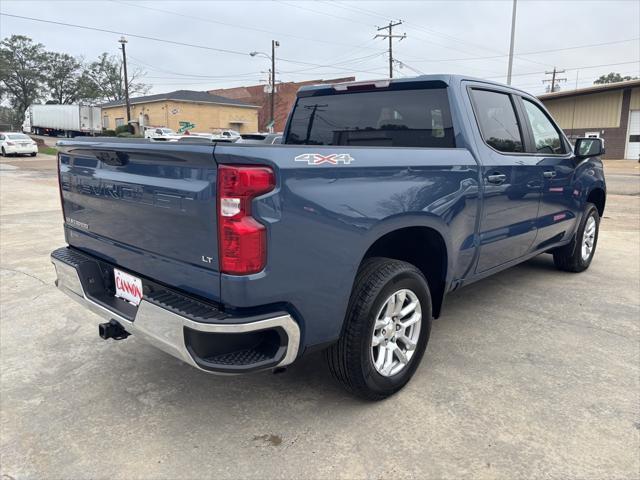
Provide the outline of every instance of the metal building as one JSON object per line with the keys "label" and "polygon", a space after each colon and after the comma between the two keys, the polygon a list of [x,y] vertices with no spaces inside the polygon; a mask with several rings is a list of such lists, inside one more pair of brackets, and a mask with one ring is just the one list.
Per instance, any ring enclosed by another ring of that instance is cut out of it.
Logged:
{"label": "metal building", "polygon": [[640,158],[640,80],[625,81],[539,95],[539,98],[553,116],[570,139],[587,136],[592,136],[604,139],[607,159],[632,159],[636,160]]}

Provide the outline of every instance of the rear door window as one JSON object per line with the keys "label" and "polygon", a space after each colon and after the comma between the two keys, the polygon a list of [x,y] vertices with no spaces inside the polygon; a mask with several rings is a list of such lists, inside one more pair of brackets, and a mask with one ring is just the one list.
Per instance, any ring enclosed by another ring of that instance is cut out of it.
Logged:
{"label": "rear door window", "polygon": [[473,89],[472,94],[477,119],[483,139],[489,145],[500,152],[511,153],[523,152],[523,144],[521,131],[510,95],[503,93],[485,90]]}
{"label": "rear door window", "polygon": [[455,148],[455,140],[446,87],[431,89],[401,90],[385,90],[306,97],[299,98],[295,105],[286,139],[286,144],[311,145],[412,147]]}

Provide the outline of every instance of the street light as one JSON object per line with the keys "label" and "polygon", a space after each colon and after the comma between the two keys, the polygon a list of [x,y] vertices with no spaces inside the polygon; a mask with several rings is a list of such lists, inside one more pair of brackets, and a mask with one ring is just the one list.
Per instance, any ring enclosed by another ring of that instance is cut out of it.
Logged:
{"label": "street light", "polygon": [[272,133],[274,131],[275,123],[275,48],[280,46],[278,41],[272,39],[272,52],[270,56],[267,53],[255,51],[250,52],[249,55],[253,57],[259,56],[263,56],[271,60],[271,77],[270,81],[271,85],[270,108],[270,117],[269,128]]}

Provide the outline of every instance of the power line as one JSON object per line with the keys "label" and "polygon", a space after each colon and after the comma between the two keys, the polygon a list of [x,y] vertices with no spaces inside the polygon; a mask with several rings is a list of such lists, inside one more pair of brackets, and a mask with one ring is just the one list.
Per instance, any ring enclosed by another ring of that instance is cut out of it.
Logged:
{"label": "power line", "polygon": [[[527,84],[518,84],[516,88],[540,87],[540,83],[529,83]],[[582,80],[577,83],[577,85],[592,85],[595,77],[591,77],[591,79],[587,80]],[[630,71],[616,72],[623,76],[628,75],[639,74],[640,72],[637,70],[632,70]],[[580,71],[577,68],[576,71]],[[575,91],[575,88],[571,89]]]}
{"label": "power line", "polygon": [[417,74],[420,75],[426,75],[426,73],[417,69],[398,59],[394,59],[394,62],[401,68],[405,67]]}
{"label": "power line", "polygon": [[366,26],[370,28],[372,25],[370,24],[351,19],[346,18],[341,16],[320,11],[301,6],[295,3],[291,3],[281,0],[274,0],[285,5],[303,10],[330,17],[339,19]]}
{"label": "power line", "polygon": [[[584,44],[575,46],[535,51],[519,53],[514,54],[516,57],[526,55],[532,55],[579,49],[586,48],[590,48],[625,43],[640,40],[640,37],[636,37],[623,40],[619,40],[592,44]],[[462,61],[471,60],[481,60],[499,58],[503,58],[509,55],[498,55],[496,56],[473,57],[463,58],[435,59],[433,60],[418,59],[410,60],[414,63],[437,62]]]}
{"label": "power line", "polygon": [[[344,60],[334,63],[325,65],[326,67],[330,67],[339,66],[346,64],[352,65],[366,62],[373,59],[387,54],[386,50],[377,53],[353,59],[348,59]],[[282,73],[290,74],[301,73],[307,72],[322,67],[312,67],[298,70],[286,71],[282,71]]]}
{"label": "power line", "polygon": [[[320,43],[351,47],[352,45],[309,37],[300,36],[298,35],[274,31],[245,25],[229,23],[202,17],[184,14],[179,12],[171,11],[145,5],[135,4],[130,3],[119,0],[111,0],[111,1],[131,7],[149,10],[194,20],[221,25],[226,26],[275,35],[311,41]],[[373,47],[360,47],[364,49],[373,49]]]}
{"label": "power line", "polygon": [[[248,53],[235,50],[225,49],[190,43],[171,40],[125,32],[96,27],[91,27],[84,25],[80,25],[26,16],[4,13],[0,12],[0,16],[3,16],[62,26],[119,35],[124,35],[129,37],[175,45],[212,51],[228,54],[238,55],[246,57]],[[301,65],[317,67],[326,67],[332,65],[325,65],[284,58],[279,58],[280,61]],[[379,73],[375,71],[367,70],[339,69],[346,72],[353,73]]]}
{"label": "power line", "polygon": [[247,53],[234,50],[217,48],[208,46],[193,44],[137,34],[126,32],[107,29],[96,27],[91,27],[84,25],[80,25],[25,16],[5,13],[0,12],[0,16],[16,18],[38,22],[70,27],[119,35],[125,35],[130,37],[176,45],[213,51],[221,53],[240,55],[247,56]]}
{"label": "power line", "polygon": [[252,76],[257,74],[260,72],[253,72],[241,73],[225,75],[212,75],[190,74],[163,69],[148,63],[144,61],[132,56],[129,53],[128,58],[133,61],[134,64],[152,69],[161,72],[184,77],[195,78],[235,78],[245,76]]}
{"label": "power line", "polygon": [[[625,39],[566,47],[524,52],[514,54],[515,59],[521,60],[548,66],[548,64],[540,62],[535,62],[530,59],[518,58],[524,56],[533,55],[586,48],[590,48],[632,42],[640,40],[640,37],[634,37]],[[417,29],[435,35],[444,37],[456,42],[470,45],[485,50],[492,51],[496,50],[457,38],[457,37],[420,26],[406,20],[404,23],[409,29]],[[451,62],[479,60],[488,60],[508,57],[508,54],[499,54],[499,55],[475,57],[440,59],[431,60],[419,59],[409,59],[413,63],[428,63]],[[386,16],[370,9],[365,9],[350,5],[344,5],[334,0],[324,0],[334,6],[351,11],[363,13],[375,18],[386,18]],[[448,46],[444,46],[434,42],[430,42],[450,49],[452,49]]]}
{"label": "power line", "polygon": [[[458,43],[470,45],[483,50],[494,51],[493,49],[460,39],[454,36],[440,32],[415,24],[412,22],[404,21],[405,25],[410,29],[422,31],[429,34],[442,37]],[[363,13],[372,17],[380,19],[381,18],[386,19],[387,16],[369,9],[369,10],[349,5],[344,5],[334,0],[325,0],[325,2],[337,7],[359,13]]]}
{"label": "power line", "polygon": [[[466,44],[483,50],[497,52],[497,50],[493,49],[460,39],[454,36],[446,34],[409,22],[405,22],[408,28],[428,33],[430,35],[443,37],[447,40],[459,43],[460,44]],[[341,5],[336,2],[330,2],[335,6],[357,12],[364,13],[377,18],[387,18],[381,14],[371,14],[372,10],[367,10],[353,6]],[[439,46],[443,48],[458,51],[464,53],[468,51],[448,45],[444,45],[414,34],[414,38]],[[528,59],[518,59],[525,61],[545,66],[548,66],[548,64]],[[508,55],[497,55],[499,56],[489,57],[486,59],[500,58]],[[467,59],[472,59],[475,57],[470,57]]]}
{"label": "power line", "polygon": [[[572,67],[564,69],[567,70],[586,69],[603,67],[610,66],[623,65],[640,63],[640,59],[635,61],[624,62],[605,64],[593,65]],[[546,71],[538,71],[536,72],[530,72],[526,73],[514,74],[511,76],[528,76],[542,74],[546,74]],[[488,79],[498,78],[502,78],[504,76],[495,76],[491,77],[485,77]]]}

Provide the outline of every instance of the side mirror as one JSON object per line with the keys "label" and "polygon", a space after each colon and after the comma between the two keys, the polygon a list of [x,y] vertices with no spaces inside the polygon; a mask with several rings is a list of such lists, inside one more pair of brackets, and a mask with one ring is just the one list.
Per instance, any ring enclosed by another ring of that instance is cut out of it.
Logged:
{"label": "side mirror", "polygon": [[591,137],[586,138],[577,138],[575,144],[574,153],[576,157],[581,158],[585,158],[603,155],[605,151],[603,139]]}

